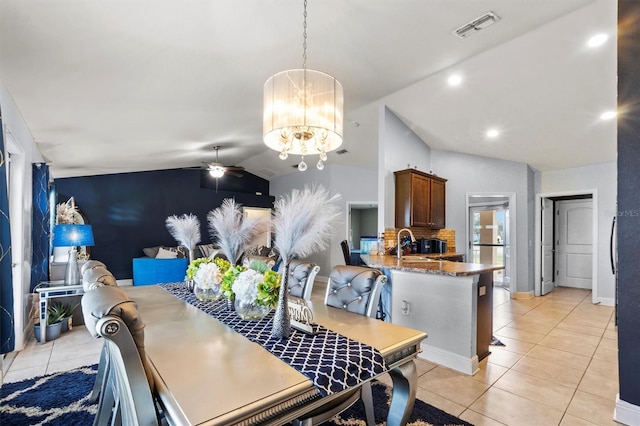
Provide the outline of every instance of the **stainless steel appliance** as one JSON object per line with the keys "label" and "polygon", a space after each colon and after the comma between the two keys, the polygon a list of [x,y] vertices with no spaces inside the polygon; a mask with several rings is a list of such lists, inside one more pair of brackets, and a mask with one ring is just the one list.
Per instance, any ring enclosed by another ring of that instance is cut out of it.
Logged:
{"label": "stainless steel appliance", "polygon": [[435,238],[434,238],[428,240],[431,249],[431,253],[446,253],[447,251],[447,241]]}

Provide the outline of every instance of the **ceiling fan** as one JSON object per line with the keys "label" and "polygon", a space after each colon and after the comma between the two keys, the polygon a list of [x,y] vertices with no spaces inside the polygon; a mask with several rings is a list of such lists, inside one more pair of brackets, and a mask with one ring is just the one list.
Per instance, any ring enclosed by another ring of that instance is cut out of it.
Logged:
{"label": "ceiling fan", "polygon": [[226,174],[237,177],[242,177],[243,175],[237,172],[244,170],[244,167],[238,166],[225,166],[219,162],[218,153],[221,146],[214,146],[213,148],[216,153],[216,161],[207,163],[208,162],[202,162],[205,166],[204,168],[209,171],[209,174],[216,179],[220,178]]}

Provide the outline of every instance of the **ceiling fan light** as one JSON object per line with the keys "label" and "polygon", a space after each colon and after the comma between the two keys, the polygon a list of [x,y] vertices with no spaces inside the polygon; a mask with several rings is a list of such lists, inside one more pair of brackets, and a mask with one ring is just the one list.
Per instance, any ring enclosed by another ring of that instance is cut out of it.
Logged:
{"label": "ceiling fan light", "polygon": [[210,167],[209,173],[212,177],[217,178],[223,177],[225,170],[223,167],[215,166],[211,168]]}

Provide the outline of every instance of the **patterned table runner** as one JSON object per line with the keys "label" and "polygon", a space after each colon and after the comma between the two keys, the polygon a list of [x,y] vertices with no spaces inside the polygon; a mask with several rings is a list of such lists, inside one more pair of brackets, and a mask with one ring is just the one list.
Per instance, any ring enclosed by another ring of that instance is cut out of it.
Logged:
{"label": "patterned table runner", "polygon": [[374,377],[387,370],[383,358],[378,350],[368,345],[358,342],[318,325],[318,331],[314,336],[292,329],[290,338],[284,341],[271,336],[273,311],[259,321],[242,320],[234,311],[227,310],[225,299],[214,302],[201,302],[189,291],[184,283],[160,284],[160,286],[175,296],[207,313],[248,339],[260,345],[310,379],[323,396],[342,391]]}

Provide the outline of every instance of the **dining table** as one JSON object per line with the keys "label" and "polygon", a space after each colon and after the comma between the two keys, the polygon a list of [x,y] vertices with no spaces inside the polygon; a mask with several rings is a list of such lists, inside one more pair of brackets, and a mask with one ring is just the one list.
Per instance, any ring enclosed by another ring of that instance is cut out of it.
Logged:
{"label": "dining table", "polygon": [[[207,306],[188,294],[186,283],[124,287],[130,298],[137,303],[140,316],[145,325],[144,332],[145,353],[153,374],[155,391],[169,424],[180,425],[277,425],[286,424],[336,400],[362,383],[342,383],[340,378],[332,378],[328,381],[345,387],[331,390],[318,385],[308,369],[322,362],[331,364],[345,354],[342,345],[324,345],[325,356],[319,362],[313,351],[298,342],[304,342],[312,336],[292,334],[302,332],[294,329],[285,351],[294,352],[299,362],[290,362],[288,354],[275,351],[249,334],[240,332],[212,315]],[[387,373],[391,377],[392,389],[387,425],[404,425],[412,411],[417,387],[417,374],[414,360],[420,351],[420,343],[428,336],[424,332],[374,319],[325,305],[322,295],[315,293],[309,303],[315,324],[329,333],[353,344],[372,349],[382,362],[364,381],[374,380]],[[262,328],[269,329],[271,319],[264,317]]]}

